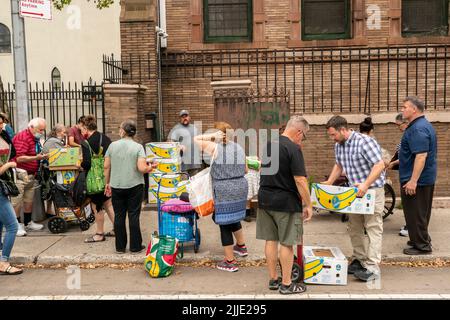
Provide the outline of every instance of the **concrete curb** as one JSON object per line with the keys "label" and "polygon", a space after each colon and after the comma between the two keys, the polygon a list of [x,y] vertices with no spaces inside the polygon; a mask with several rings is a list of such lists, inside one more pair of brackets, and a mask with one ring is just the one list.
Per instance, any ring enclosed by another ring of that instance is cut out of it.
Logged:
{"label": "concrete curb", "polygon": [[[104,255],[82,254],[83,255],[67,256],[53,256],[49,257],[29,256],[13,256],[10,261],[14,264],[33,264],[50,266],[59,264],[63,265],[92,264],[139,264],[143,263],[146,254],[133,255],[135,254],[125,254],[121,255],[117,254]],[[391,255],[383,256],[382,262],[386,263],[411,262],[430,262],[439,259],[445,261],[450,261],[450,253],[441,254],[421,256]],[[204,261],[219,261],[223,259],[223,256],[217,255],[206,255],[208,254],[197,255],[189,253],[185,253],[184,257],[176,261],[188,263]],[[256,262],[265,259],[265,257],[261,255],[250,255],[245,258],[238,258],[239,261]]]}

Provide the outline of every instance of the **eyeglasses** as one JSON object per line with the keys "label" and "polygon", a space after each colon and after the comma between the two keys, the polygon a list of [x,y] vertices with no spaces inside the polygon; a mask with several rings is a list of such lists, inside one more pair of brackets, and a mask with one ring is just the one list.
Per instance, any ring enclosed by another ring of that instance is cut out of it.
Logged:
{"label": "eyeglasses", "polygon": [[307,138],[306,133],[302,130],[298,130],[302,133],[303,137],[303,140],[307,140]]}

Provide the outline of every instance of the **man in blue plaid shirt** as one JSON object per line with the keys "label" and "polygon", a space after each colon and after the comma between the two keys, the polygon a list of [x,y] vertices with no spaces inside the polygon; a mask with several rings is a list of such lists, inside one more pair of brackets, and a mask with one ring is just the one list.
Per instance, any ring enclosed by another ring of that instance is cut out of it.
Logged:
{"label": "man in blue plaid shirt", "polygon": [[369,189],[375,190],[376,195],[375,202],[375,211],[373,215],[359,214],[351,214],[349,218],[349,233],[353,248],[352,262],[348,268],[348,273],[363,281],[373,281],[380,277],[379,263],[381,262],[383,223],[384,198],[385,166],[379,144],[372,138],[349,129],[346,119],[340,116],[334,116],[328,122],[326,126],[329,137],[336,142],[335,147],[336,162],[328,180],[322,183],[331,185],[344,173],[351,184],[359,189],[357,196],[363,197]]}

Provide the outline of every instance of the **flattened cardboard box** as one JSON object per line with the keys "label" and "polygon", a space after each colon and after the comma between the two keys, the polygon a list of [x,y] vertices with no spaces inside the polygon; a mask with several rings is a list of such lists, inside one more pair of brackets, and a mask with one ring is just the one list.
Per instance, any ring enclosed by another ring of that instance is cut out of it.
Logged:
{"label": "flattened cardboard box", "polygon": [[59,170],[57,168],[80,167],[81,163],[81,159],[80,148],[77,147],[71,148],[55,148],[49,150],[49,164],[50,170]]}

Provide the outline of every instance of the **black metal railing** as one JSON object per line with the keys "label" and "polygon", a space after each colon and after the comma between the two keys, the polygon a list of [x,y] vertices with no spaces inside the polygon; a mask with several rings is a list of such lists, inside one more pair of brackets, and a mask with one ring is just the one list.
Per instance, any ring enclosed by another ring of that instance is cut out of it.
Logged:
{"label": "black metal railing", "polygon": [[[61,86],[55,86],[50,83],[49,84],[41,83],[29,84],[28,91],[29,110],[30,118],[40,117],[47,120],[47,130],[58,123],[68,126],[75,125],[78,119],[81,115],[94,114],[98,121],[98,130],[103,131],[105,127],[104,103],[103,86],[92,82],[86,83],[69,83],[67,84],[62,83]],[[0,100],[3,100],[8,111],[13,128],[17,128],[17,112],[15,86],[8,83],[0,94]]]}
{"label": "black metal railing", "polygon": [[103,55],[103,81],[115,84],[120,83],[141,83],[150,80],[152,77],[152,72],[156,71],[156,58],[149,53],[145,55],[140,55],[134,54],[122,55],[120,60],[116,60],[113,54],[111,56]]}
{"label": "black metal railing", "polygon": [[[416,95],[425,100],[427,110],[443,110],[449,107],[447,95],[450,78],[448,67],[450,55],[447,45],[429,45],[370,48],[293,49],[289,50],[235,50],[192,52],[166,52],[161,55],[161,77],[164,84],[177,81],[184,82],[188,79],[223,80],[248,79],[252,80],[252,87],[259,91],[263,88],[268,89],[286,88],[291,94],[290,101],[293,112],[311,113],[334,112],[361,112],[367,114],[384,111],[398,111],[405,96]],[[121,68],[115,68],[116,77],[112,81],[123,82],[140,81],[144,79],[152,79],[151,75],[143,70],[139,73],[139,79],[129,74],[127,79],[121,75]],[[122,61],[109,62],[108,66],[121,65]],[[136,56],[131,64],[136,65]],[[104,77],[106,81],[111,72]]]}

